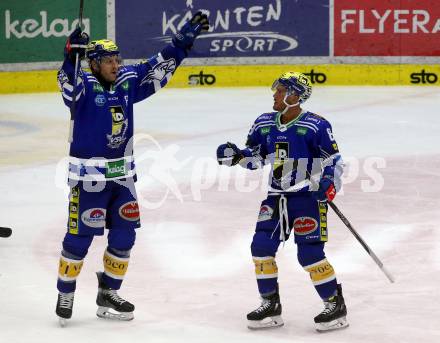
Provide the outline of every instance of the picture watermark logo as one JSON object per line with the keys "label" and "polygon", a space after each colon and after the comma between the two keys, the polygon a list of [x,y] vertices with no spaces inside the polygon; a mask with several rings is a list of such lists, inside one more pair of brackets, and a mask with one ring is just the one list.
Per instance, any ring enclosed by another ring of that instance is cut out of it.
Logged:
{"label": "picture watermark logo", "polygon": [[[84,189],[89,192],[99,192],[104,189],[106,182],[115,182],[128,188],[137,199],[140,207],[152,210],[159,208],[170,198],[176,199],[182,203],[186,200],[199,202],[204,200],[204,192],[209,191],[250,193],[255,191],[265,193],[271,190],[274,176],[268,160],[267,165],[258,172],[237,166],[233,167],[220,166],[214,156],[187,156],[179,157],[182,148],[174,143],[163,147],[152,135],[141,133],[134,136],[127,146],[126,155],[131,157],[132,147],[136,146],[137,153],[135,157],[136,165],[137,180],[135,184],[131,177],[111,180],[105,180],[105,176],[99,175],[99,168],[95,168],[93,158],[87,169],[82,184]],[[338,195],[344,195],[344,186],[359,181],[362,192],[378,192],[382,190],[385,184],[385,180],[380,170],[386,167],[386,161],[384,157],[372,156],[361,160],[354,157],[344,157],[344,172],[341,177]],[[67,193],[71,190],[66,181],[69,167],[69,158],[65,157],[57,164],[55,176],[55,184]],[[313,184],[307,177],[305,170],[296,170],[292,167],[283,174],[283,178],[290,181],[294,172],[296,172],[295,185],[308,186],[313,190]],[[315,181],[319,181],[319,165],[312,169],[312,176]],[[297,166],[307,166],[307,160],[291,164]],[[81,180],[69,180],[70,186],[78,184]],[[151,192],[143,190],[155,190],[154,195],[150,197]],[[318,158],[315,163],[320,163]],[[289,181],[285,183],[291,185]]]}

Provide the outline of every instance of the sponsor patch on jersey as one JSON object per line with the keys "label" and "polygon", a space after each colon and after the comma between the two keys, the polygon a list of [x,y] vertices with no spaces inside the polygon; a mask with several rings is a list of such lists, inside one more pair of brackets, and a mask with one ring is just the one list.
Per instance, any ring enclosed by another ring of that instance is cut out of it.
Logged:
{"label": "sponsor patch on jersey", "polygon": [[262,135],[266,135],[270,133],[270,127],[264,127],[260,129],[260,134]]}
{"label": "sponsor patch on jersey", "polygon": [[78,204],[73,202],[69,202],[69,212],[72,214],[77,214],[78,212]]}
{"label": "sponsor patch on jersey", "polygon": [[320,225],[321,233],[320,232],[321,237],[321,241],[326,241],[328,240],[327,223],[327,205],[323,203],[320,202],[318,205],[319,207]]}
{"label": "sponsor patch on jersey", "polygon": [[82,222],[86,225],[93,228],[101,228],[105,226],[106,210],[107,209],[101,208],[92,208],[87,210],[82,213],[81,218]]}
{"label": "sponsor patch on jersey", "polygon": [[78,234],[78,220],[79,198],[79,188],[80,187],[76,186],[71,188],[71,190],[69,200],[69,216],[68,225],[69,229],[68,229],[70,234]]}
{"label": "sponsor patch on jersey", "polygon": [[117,161],[106,162],[106,168],[105,177],[108,178],[113,178],[123,176],[125,176],[127,172],[126,169],[125,161],[126,160],[122,159]]}
{"label": "sponsor patch on jersey", "polygon": [[128,81],[124,81],[121,85],[122,89],[126,90],[125,91],[129,89],[129,83]]}
{"label": "sponsor patch on jersey", "polygon": [[98,83],[94,83],[93,86],[93,92],[98,93],[103,93],[104,91],[103,87],[99,84]]}
{"label": "sponsor patch on jersey", "polygon": [[95,104],[100,107],[104,106],[105,102],[106,104],[106,99],[104,95],[100,94],[98,94],[95,98]]}
{"label": "sponsor patch on jersey", "polygon": [[307,235],[316,230],[318,226],[317,220],[311,217],[300,217],[295,219],[293,223],[293,227],[295,234],[302,235]]}
{"label": "sponsor patch on jersey", "polygon": [[261,206],[257,222],[259,222],[266,221],[271,219],[274,211],[273,210],[272,208],[266,205],[262,205],[264,206]]}
{"label": "sponsor patch on jersey", "polygon": [[298,127],[296,131],[297,134],[300,135],[306,135],[308,130],[307,129],[307,128],[302,127]]}
{"label": "sponsor patch on jersey", "polygon": [[338,145],[336,143],[332,143],[332,146],[335,151],[338,151]]}
{"label": "sponsor patch on jersey", "polygon": [[77,203],[79,196],[79,187],[76,186],[71,188],[71,192],[70,197],[71,201],[76,201]]}
{"label": "sponsor patch on jersey", "polygon": [[139,212],[139,207],[137,201],[134,201],[123,204],[119,209],[119,215],[124,219],[130,221],[137,221],[140,219]]}
{"label": "sponsor patch on jersey", "polygon": [[69,233],[72,234],[78,234],[78,219],[73,217],[69,217]]}

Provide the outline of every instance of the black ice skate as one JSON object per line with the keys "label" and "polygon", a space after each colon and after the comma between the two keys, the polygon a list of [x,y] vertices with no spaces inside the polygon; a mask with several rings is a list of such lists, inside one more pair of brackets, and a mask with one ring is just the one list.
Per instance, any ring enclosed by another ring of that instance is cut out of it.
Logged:
{"label": "black ice skate", "polygon": [[281,316],[282,308],[280,301],[279,293],[276,293],[266,297],[262,297],[262,302],[260,306],[255,310],[247,314],[248,324],[248,329],[263,329],[276,327],[284,325],[284,323]]}
{"label": "black ice skate", "polygon": [[69,293],[65,293],[59,292],[58,297],[56,308],[56,314],[58,315],[60,324],[63,328],[67,323],[67,319],[70,319],[72,315],[72,311],[74,298],[74,292]]}
{"label": "black ice skate", "polygon": [[103,272],[97,272],[98,282],[99,282],[97,298],[95,303],[98,305],[97,316],[102,318],[119,320],[126,321],[132,320],[134,317],[133,313],[135,306],[129,302],[123,299],[118,295],[116,290],[109,288],[105,286],[102,280]]}
{"label": "black ice skate", "polygon": [[338,329],[346,327],[349,325],[346,319],[347,311],[342,293],[342,289],[340,283],[337,286],[337,295],[330,298],[326,301],[324,301],[325,308],[319,315],[314,318],[314,321],[316,326],[316,330],[320,332]]}

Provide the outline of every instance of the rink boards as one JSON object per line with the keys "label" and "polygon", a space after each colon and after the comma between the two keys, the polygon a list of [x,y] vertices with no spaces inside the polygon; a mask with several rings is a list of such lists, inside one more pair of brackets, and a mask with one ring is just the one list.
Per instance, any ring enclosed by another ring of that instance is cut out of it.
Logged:
{"label": "rink boards", "polygon": [[[391,86],[418,85],[422,86],[426,85],[433,86],[439,85],[440,65],[432,64],[427,65],[413,64],[382,64],[378,65],[360,64],[321,64],[317,65],[242,65],[238,66],[232,65],[216,66],[182,66],[178,68],[168,87],[180,88],[191,87],[227,87],[270,86],[275,78],[282,73],[290,70],[303,72],[308,75],[314,85],[344,86],[357,85],[369,85],[374,86],[387,85]],[[42,71],[5,72],[0,72],[0,93],[25,93],[57,91],[56,70],[44,70]]]}

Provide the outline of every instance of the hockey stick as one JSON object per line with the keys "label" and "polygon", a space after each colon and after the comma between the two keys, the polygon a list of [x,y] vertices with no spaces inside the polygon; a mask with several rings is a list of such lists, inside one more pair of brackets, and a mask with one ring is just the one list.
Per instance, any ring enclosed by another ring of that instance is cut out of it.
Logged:
{"label": "hockey stick", "polygon": [[367,252],[372,258],[389,280],[392,283],[394,283],[394,279],[393,277],[388,270],[387,270],[382,262],[357,232],[353,227],[346,217],[345,217],[336,205],[331,201],[327,201],[329,205],[338,216],[341,220],[355,237]]}
{"label": "hockey stick", "polygon": [[0,227],[0,237],[6,238],[10,236],[11,236],[12,232],[11,228],[5,227]]}
{"label": "hockey stick", "polygon": [[[362,246],[372,258],[389,280],[392,283],[394,283],[394,278],[385,267],[382,262],[362,238],[354,228],[346,217],[342,213],[336,205],[332,201],[328,200],[327,201],[328,204],[338,216],[341,220],[355,237]],[[317,187],[316,180],[315,182],[307,170],[306,172],[307,176],[314,187]]]}
{"label": "hockey stick", "polygon": [[[74,77],[74,81],[72,95],[72,103],[70,109],[70,121],[69,136],[68,141],[70,144],[73,140],[74,118],[75,120],[76,98],[77,94],[76,93],[77,79],[77,75],[80,62],[79,55],[78,51],[77,53],[76,51],[75,62]],[[82,26],[84,0],[80,0],[79,19],[77,28],[81,28]]]}

